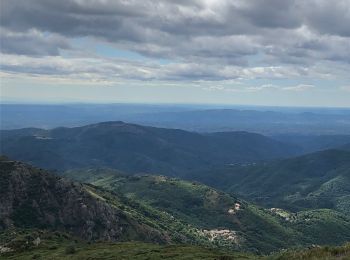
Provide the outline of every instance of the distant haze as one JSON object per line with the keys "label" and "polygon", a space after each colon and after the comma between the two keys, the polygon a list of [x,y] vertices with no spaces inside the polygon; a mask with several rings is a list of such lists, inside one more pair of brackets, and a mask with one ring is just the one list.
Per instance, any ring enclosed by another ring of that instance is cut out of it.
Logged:
{"label": "distant haze", "polygon": [[176,128],[198,132],[243,131],[260,133],[270,135],[286,134],[309,135],[348,135],[350,131],[350,109],[342,108],[307,108],[243,106],[199,105],[121,104],[78,104],[34,105],[8,104],[1,106],[1,129],[12,129],[28,127],[34,127],[47,129],[64,126],[71,127],[106,121],[121,121],[145,125],[169,128]]}

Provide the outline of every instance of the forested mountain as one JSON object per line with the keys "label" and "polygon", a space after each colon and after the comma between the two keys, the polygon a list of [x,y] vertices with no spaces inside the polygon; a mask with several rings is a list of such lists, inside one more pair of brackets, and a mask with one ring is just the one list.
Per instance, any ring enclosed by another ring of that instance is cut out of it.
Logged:
{"label": "forested mountain", "polygon": [[158,230],[144,222],[140,223],[137,217],[129,215],[126,211],[120,209],[128,206],[121,198],[104,193],[91,186],[74,183],[51,174],[41,169],[35,168],[19,162],[7,160],[6,158],[2,158],[0,162],[0,175],[1,179],[0,200],[0,207],[1,211],[0,220],[0,229],[2,231],[13,228],[40,228],[68,232],[83,239],[94,241],[98,240],[111,241],[119,241],[134,240],[154,242],[166,242],[170,240],[164,231]]}
{"label": "forested mountain", "polygon": [[[0,159],[1,188],[0,207],[1,211],[0,220],[0,235],[14,233],[31,230],[39,230],[51,232],[57,231],[70,234],[83,240],[92,242],[103,241],[107,242],[128,241],[138,241],[165,244],[192,244],[210,247],[219,247],[229,249],[237,249],[240,245],[235,235],[235,239],[225,237],[216,239],[217,243],[212,243],[210,234],[186,221],[180,218],[176,218],[169,213],[158,209],[139,200],[128,198],[118,191],[109,191],[92,185],[73,182],[32,166],[4,158]],[[242,247],[248,249],[246,245],[242,241]]]}
{"label": "forested mountain", "polygon": [[[134,176],[127,176],[115,171],[104,169],[90,169],[92,170],[70,171],[65,174],[77,180],[88,182],[111,191],[118,191],[128,197],[142,202],[150,206],[169,213],[176,219],[180,219],[202,230],[207,230],[214,233],[219,230],[233,231],[241,250],[245,250],[261,252],[268,252],[275,251],[281,248],[288,248],[296,246],[304,246],[314,244],[335,244],[347,241],[350,224],[349,219],[342,214],[331,210],[321,209],[297,212],[290,212],[280,209],[261,208],[231,195],[196,182],[189,182],[178,179],[152,175]],[[329,236],[324,236],[325,232]]]}
{"label": "forested mountain", "polygon": [[343,147],[350,143],[350,135],[293,135],[287,134],[283,135],[272,136],[274,139],[291,144],[297,146],[305,153],[310,153],[330,149],[345,149],[341,147]]}
{"label": "forested mountain", "polygon": [[349,214],[350,210],[350,152],[343,150],[328,150],[305,155],[299,157],[252,165],[237,165],[214,170],[202,171],[191,173],[188,177],[202,182],[207,184],[244,197],[270,207],[280,207],[295,210],[318,208],[327,208],[334,209]]}
{"label": "forested mountain", "polygon": [[[1,196],[0,205],[2,212],[0,221],[2,232],[6,232],[12,229],[19,230],[41,230],[66,232],[87,241],[136,241],[163,243],[192,244],[216,248],[266,253],[289,247],[316,244],[340,244],[350,239],[350,221],[346,216],[331,210],[321,210],[300,212],[296,214],[261,208],[242,200],[204,185],[161,176],[124,176],[117,172],[104,170],[90,172],[91,184],[83,184],[75,183],[28,165],[3,158],[0,163],[1,175]],[[84,172],[70,171],[69,176],[79,178]],[[329,236],[322,236],[326,231]]]}
{"label": "forested mountain", "polygon": [[350,143],[346,144],[340,147],[340,149],[341,149],[345,150],[350,151]]}
{"label": "forested mountain", "polygon": [[243,132],[237,132],[202,134],[179,130],[148,127],[120,122],[106,122],[82,127],[68,128],[56,128],[51,130],[35,129],[36,128],[13,130],[1,130],[1,153],[16,159],[31,163],[35,165],[49,169],[61,170],[94,166],[115,168],[128,172],[138,172],[159,173],[167,175],[172,175],[196,169],[205,169],[212,166],[225,164],[253,162],[291,156],[298,153],[298,148],[258,134]]}

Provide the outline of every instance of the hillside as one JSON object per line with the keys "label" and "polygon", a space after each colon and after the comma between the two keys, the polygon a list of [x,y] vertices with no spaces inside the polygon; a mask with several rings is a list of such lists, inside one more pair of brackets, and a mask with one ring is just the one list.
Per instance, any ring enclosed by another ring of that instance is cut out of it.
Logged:
{"label": "hillside", "polygon": [[295,213],[261,208],[242,200],[199,183],[161,176],[125,176],[118,171],[102,169],[89,171],[85,176],[84,171],[68,171],[69,176],[91,182],[93,184],[84,184],[76,183],[22,163],[2,158],[0,162],[1,181],[0,200],[1,217],[0,234],[18,234],[18,229],[59,231],[74,235],[85,241],[136,241],[166,244],[172,243],[198,245],[214,248],[255,252],[260,254],[273,252],[285,248],[315,244],[329,244],[336,245],[350,240],[350,221],[346,216],[331,210],[322,210],[306,211]]}
{"label": "hillside", "polygon": [[93,167],[107,167],[119,169],[128,172],[134,172],[159,173],[167,175],[174,175],[196,169],[205,169],[212,166],[241,162],[250,162],[291,156],[296,154],[298,149],[293,146],[282,143],[261,135],[243,132],[200,134],[179,130],[148,127],[118,122],[106,122],[87,126],[71,128],[57,128],[50,130],[34,129],[36,128],[1,131],[1,153],[17,160],[21,160],[46,169],[65,170],[74,168]]}
{"label": "hillside", "polygon": [[350,152],[342,150],[328,150],[293,158],[266,163],[251,165],[237,165],[220,169],[197,172],[190,174],[191,178],[222,189],[255,201],[269,207],[280,207],[292,210],[326,208],[335,209],[346,214],[350,214],[350,206],[349,202],[350,194]]}
{"label": "hillside", "polygon": [[[246,251],[269,252],[285,246],[287,240],[292,244],[297,244],[292,230],[282,225],[283,221],[269,212],[260,209],[202,185],[197,188],[187,182],[175,181],[167,186],[158,186],[166,188],[154,195],[160,195],[172,190],[172,196],[179,192],[179,196],[167,197],[159,203],[152,203],[137,196],[131,196],[126,190],[114,189],[108,185],[102,185],[106,181],[105,177],[93,183],[101,184],[99,188],[90,184],[75,183],[26,164],[2,158],[0,162],[1,184],[0,207],[1,211],[0,220],[0,233],[18,229],[35,229],[57,231],[68,233],[87,241],[137,241],[167,244],[171,243],[182,244],[190,244],[229,249],[238,249]],[[147,187],[155,181],[166,177],[152,177],[144,181],[144,194],[152,194],[152,187]],[[234,211],[235,203],[240,203],[241,208],[238,213]],[[125,178],[132,181],[134,177],[130,176]],[[168,206],[161,204],[167,202],[168,198]],[[209,205],[203,208],[202,203]],[[109,188],[110,192],[101,188]],[[153,199],[149,195],[144,198]],[[216,221],[216,217],[223,220]]]}
{"label": "hillside", "polygon": [[275,139],[284,142],[292,144],[301,148],[304,153],[310,153],[330,149],[340,149],[347,144],[350,143],[350,135],[294,135],[287,134],[283,135],[271,136]]}
{"label": "hillside", "polygon": [[50,174],[43,170],[35,168],[18,162],[1,159],[0,164],[0,207],[1,211],[0,220],[0,230],[5,230],[16,227],[19,228],[46,228],[68,232],[87,240],[99,240],[116,241],[135,240],[155,242],[167,242],[168,239],[165,233],[158,230],[144,223],[140,223],[137,219],[121,209],[123,202],[116,196],[114,203],[109,203],[106,196],[92,187],[68,181]]}
{"label": "hillside", "polygon": [[207,235],[200,230],[180,220],[176,219],[168,213],[160,211],[150,206],[128,198],[119,193],[106,191],[100,188],[90,185],[75,183],[22,163],[2,158],[0,164],[1,181],[0,186],[0,207],[1,211],[0,220],[0,233],[18,229],[41,229],[64,232],[71,234],[87,241],[137,241],[167,244],[171,243],[192,244],[214,247],[222,246],[228,249],[236,248],[237,244],[229,240],[224,244],[213,244]]}
{"label": "hillside", "polygon": [[350,143],[346,144],[340,147],[340,149],[341,149],[345,150],[350,151]]}
{"label": "hillside", "polygon": [[[140,201],[150,206],[169,213],[174,217],[190,224],[199,229],[212,231],[223,230],[233,230],[241,249],[266,253],[283,248],[316,244],[339,244],[350,239],[350,220],[343,215],[331,210],[318,210],[293,213],[262,208],[232,196],[196,182],[190,182],[168,177],[147,175],[141,176],[125,176],[111,170],[102,169],[98,170],[70,171],[66,174],[79,180],[89,181],[98,186],[123,193],[127,197]],[[322,234],[328,233],[327,238]]]}

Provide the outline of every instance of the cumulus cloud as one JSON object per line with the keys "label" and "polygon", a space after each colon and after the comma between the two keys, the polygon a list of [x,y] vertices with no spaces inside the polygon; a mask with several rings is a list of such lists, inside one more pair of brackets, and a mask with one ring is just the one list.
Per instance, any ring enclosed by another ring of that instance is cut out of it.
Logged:
{"label": "cumulus cloud", "polygon": [[312,89],[315,87],[314,85],[301,84],[294,86],[290,86],[282,88],[283,90],[294,91],[303,91],[307,90]]}
{"label": "cumulus cloud", "polygon": [[67,39],[59,35],[47,35],[34,29],[30,30],[26,32],[14,32],[3,29],[0,29],[1,39],[1,51],[4,53],[24,55],[43,56],[49,55],[56,56],[60,54],[60,50],[66,49],[70,49],[71,47]]}
{"label": "cumulus cloud", "polygon": [[300,76],[306,73],[297,67],[250,67],[248,68],[230,64],[180,63],[159,64],[151,62],[137,61],[133,61],[117,58],[93,57],[75,57],[47,56],[44,58],[34,56],[5,54],[0,55],[2,62],[1,70],[5,72],[15,74],[32,75],[38,77],[43,76],[47,77],[50,76],[55,78],[95,80],[97,82],[108,82],[111,84],[118,82],[122,79],[132,80],[153,81],[190,81],[194,82],[207,81],[213,82],[224,81],[235,79],[257,79],[261,78],[272,79]]}
{"label": "cumulus cloud", "polygon": [[[170,1],[146,0],[142,1],[132,0],[69,0],[65,1],[49,0],[22,1],[18,0],[2,0],[1,5],[1,52],[5,55],[13,55],[2,66],[2,70],[15,73],[24,73],[60,75],[88,75],[100,78],[133,78],[143,80],[204,80],[215,81],[242,78],[279,78],[298,77],[311,75],[328,76],[332,73],[337,76],[336,66],[342,66],[349,70],[350,57],[350,0],[329,1],[323,0],[229,0],[216,1],[206,0],[182,0]],[[86,53],[82,50],[74,52],[76,57],[67,57],[68,50],[74,53],[73,40],[80,38],[111,44],[113,48],[135,52],[155,60],[160,59],[169,59],[171,64],[150,64],[141,61],[137,63],[107,59]],[[21,56],[35,56],[35,62],[29,58]],[[327,70],[331,62],[331,70]],[[55,58],[48,56],[60,56]]]}
{"label": "cumulus cloud", "polygon": [[301,5],[305,16],[305,23],[311,28],[317,31],[322,34],[338,35],[339,36],[350,37],[350,3],[348,0],[326,1],[328,0],[310,0],[308,1],[303,1]]}

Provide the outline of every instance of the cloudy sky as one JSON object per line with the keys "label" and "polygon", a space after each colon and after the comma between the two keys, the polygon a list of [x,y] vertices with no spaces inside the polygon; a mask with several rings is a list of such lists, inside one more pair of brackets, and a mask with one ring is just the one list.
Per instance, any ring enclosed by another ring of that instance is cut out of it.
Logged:
{"label": "cloudy sky", "polygon": [[350,106],[350,0],[230,0],[118,0],[30,0],[1,0],[1,57],[1,102],[118,102],[169,103],[205,103],[304,106]]}

